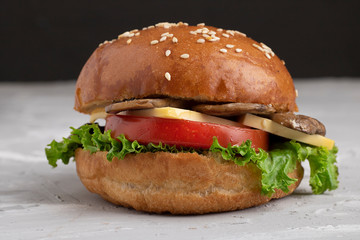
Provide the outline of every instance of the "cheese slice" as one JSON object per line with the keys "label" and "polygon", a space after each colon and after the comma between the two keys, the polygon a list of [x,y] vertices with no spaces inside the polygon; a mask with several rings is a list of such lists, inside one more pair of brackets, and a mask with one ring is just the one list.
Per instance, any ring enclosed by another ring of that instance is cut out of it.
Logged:
{"label": "cheese slice", "polygon": [[243,127],[243,125],[237,122],[225,119],[204,114],[194,111],[177,108],[169,107],[163,107],[159,108],[156,108],[140,110],[131,110],[123,112],[118,113],[118,115],[123,115],[121,114],[137,116],[154,117],[174,119],[189,120],[191,121],[204,122],[234,126],[239,127]]}
{"label": "cheese slice", "polygon": [[255,128],[283,137],[296,140],[305,143],[316,146],[321,146],[325,147],[330,150],[334,147],[334,140],[332,140],[323,136],[315,134],[313,135],[308,134],[295,130],[291,129],[266,118],[264,118],[250,114],[246,114],[239,120],[243,124]]}
{"label": "cheese slice", "polygon": [[105,108],[99,108],[95,109],[95,110],[91,112],[90,119],[90,123],[94,123],[97,119],[105,119],[107,115],[107,114],[104,109]]}

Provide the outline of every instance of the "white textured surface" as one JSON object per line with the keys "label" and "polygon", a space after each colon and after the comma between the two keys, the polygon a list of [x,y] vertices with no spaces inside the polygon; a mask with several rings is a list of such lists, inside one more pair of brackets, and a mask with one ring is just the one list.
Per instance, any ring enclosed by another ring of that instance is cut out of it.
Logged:
{"label": "white textured surface", "polygon": [[294,194],[281,200],[275,200],[263,206],[240,211],[198,216],[179,216],[147,214],[115,206],[104,201],[98,196],[88,192],[77,178],[74,164],[61,165],[54,170],[47,164],[43,149],[54,137],[58,140],[69,134],[69,126],[79,126],[88,120],[88,116],[79,114],[72,109],[73,104],[74,82],[59,83],[19,84],[0,84],[0,239],[306,239],[360,239],[360,179],[359,175],[360,161],[360,79],[330,79],[310,79],[306,81],[296,80],[295,85],[299,92],[298,104],[302,114],[312,116],[322,121],[327,126],[327,136],[336,140],[336,144],[339,148],[338,163],[340,174],[340,186],[338,190],[321,195],[312,195],[308,182],[309,172],[307,166],[304,180]]}

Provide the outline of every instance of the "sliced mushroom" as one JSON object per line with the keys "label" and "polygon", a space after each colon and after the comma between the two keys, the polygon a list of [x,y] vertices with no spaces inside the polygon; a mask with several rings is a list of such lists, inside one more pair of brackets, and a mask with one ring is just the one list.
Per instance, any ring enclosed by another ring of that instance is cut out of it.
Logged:
{"label": "sliced mushroom", "polygon": [[105,107],[105,111],[108,113],[116,113],[127,110],[131,110],[148,109],[160,107],[184,107],[185,103],[184,101],[180,100],[173,99],[167,98],[163,98],[165,99],[137,99],[120,102],[114,103]]}
{"label": "sliced mushroom", "polygon": [[270,105],[257,104],[253,103],[227,103],[225,104],[217,104],[213,105],[203,104],[197,105],[193,107],[193,110],[207,114],[211,115],[220,116],[237,116],[245,113],[262,114],[270,114],[276,112],[275,108]]}
{"label": "sliced mushroom", "polygon": [[270,119],[284,126],[303,132],[309,134],[318,134],[324,136],[325,136],[326,132],[326,128],[325,127],[321,122],[316,119],[303,115],[294,115],[296,114],[289,112],[285,112],[287,113],[275,113],[270,115]]}

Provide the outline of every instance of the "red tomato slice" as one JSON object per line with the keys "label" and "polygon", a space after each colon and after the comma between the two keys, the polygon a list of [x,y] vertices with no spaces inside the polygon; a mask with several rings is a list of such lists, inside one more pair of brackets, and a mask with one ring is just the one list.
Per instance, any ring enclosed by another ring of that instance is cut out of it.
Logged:
{"label": "red tomato slice", "polygon": [[139,143],[144,144],[152,143],[157,144],[161,142],[166,144],[173,145],[206,149],[210,148],[213,142],[213,137],[216,136],[220,145],[227,147],[229,143],[232,145],[239,145],[247,140],[252,140],[252,147],[267,150],[268,148],[268,133],[261,130],[209,123],[175,119],[170,119],[154,117],[148,117],[124,115],[108,115],[106,119],[106,125],[105,130],[112,130],[111,134],[114,138],[122,134],[131,141],[137,140]]}

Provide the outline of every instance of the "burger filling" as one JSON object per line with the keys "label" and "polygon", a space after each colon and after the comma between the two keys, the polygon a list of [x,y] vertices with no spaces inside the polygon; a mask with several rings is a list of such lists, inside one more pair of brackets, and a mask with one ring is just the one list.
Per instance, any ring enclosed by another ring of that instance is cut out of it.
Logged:
{"label": "burger filling", "polygon": [[[132,110],[112,113],[96,112],[95,117],[106,117],[106,127],[101,127],[95,123],[86,124],[77,129],[73,128],[70,136],[59,142],[53,140],[46,149],[46,155],[51,166],[56,167],[58,159],[67,165],[70,159],[74,157],[76,148],[81,148],[90,152],[107,151],[107,160],[111,161],[125,158],[129,154],[139,154],[147,152],[166,152],[173,153],[186,152],[209,155],[217,159],[233,162],[238,165],[253,164],[257,166],[261,172],[262,194],[270,196],[278,189],[288,193],[288,187],[298,180],[288,177],[288,173],[294,171],[298,161],[304,161],[308,159],[310,167],[310,185],[315,194],[320,194],[327,190],[333,190],[338,188],[336,158],[337,149],[334,145],[333,141],[317,134],[311,135],[285,127],[269,119],[249,114],[242,115],[238,121],[231,121],[227,119],[211,116],[193,111],[170,107],[160,107],[143,110]],[[269,137],[273,138],[273,134],[282,136],[275,141],[269,141]]]}

